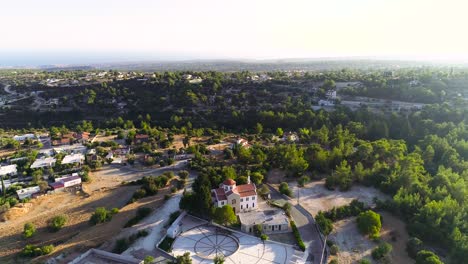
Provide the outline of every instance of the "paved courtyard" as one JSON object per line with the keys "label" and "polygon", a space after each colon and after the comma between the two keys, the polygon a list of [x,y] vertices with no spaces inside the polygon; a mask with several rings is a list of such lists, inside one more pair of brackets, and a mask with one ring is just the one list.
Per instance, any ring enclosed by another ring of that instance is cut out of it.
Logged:
{"label": "paved courtyard", "polygon": [[185,252],[189,252],[194,263],[212,263],[216,255],[221,255],[225,257],[225,264],[243,263],[245,264],[256,263],[262,264],[271,263],[304,263],[303,259],[304,253],[296,250],[290,245],[269,241],[265,241],[265,243],[258,238],[250,235],[217,227],[197,218],[187,215],[182,221],[182,233],[177,237],[172,246],[172,254],[175,256],[183,255]]}

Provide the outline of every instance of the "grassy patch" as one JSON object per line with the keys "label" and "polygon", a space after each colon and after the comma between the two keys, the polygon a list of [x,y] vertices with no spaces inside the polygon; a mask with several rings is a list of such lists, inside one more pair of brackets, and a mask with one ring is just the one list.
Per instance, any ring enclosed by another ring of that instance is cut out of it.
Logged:
{"label": "grassy patch", "polygon": [[162,242],[158,245],[158,249],[159,248],[167,252],[170,252],[171,250],[172,244],[174,241],[175,240],[169,237],[167,235]]}

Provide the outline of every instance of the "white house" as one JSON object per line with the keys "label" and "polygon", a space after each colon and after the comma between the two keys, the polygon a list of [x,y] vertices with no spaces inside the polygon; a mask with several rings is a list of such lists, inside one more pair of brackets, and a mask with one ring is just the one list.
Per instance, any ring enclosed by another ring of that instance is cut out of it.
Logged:
{"label": "white house", "polygon": [[249,175],[247,184],[237,186],[235,181],[231,179],[228,179],[221,183],[217,189],[212,189],[212,199],[214,206],[218,207],[222,207],[225,205],[229,205],[233,207],[235,213],[246,212],[256,210],[258,206],[257,201],[257,193],[255,184],[250,182],[250,177]]}
{"label": "white house", "polygon": [[26,198],[30,198],[33,194],[40,192],[40,190],[39,186],[32,186],[34,187],[30,187],[22,189],[16,191],[17,194],[19,199],[21,200]]}
{"label": "white house", "polygon": [[333,106],[335,105],[334,102],[327,100],[319,100],[318,104],[321,106]]}
{"label": "white house", "polygon": [[36,159],[33,164],[32,164],[30,168],[34,169],[36,168],[51,167],[55,166],[56,160],[56,159],[52,157],[47,157],[49,158],[44,158]]}
{"label": "white house", "polygon": [[331,100],[335,100],[337,98],[337,94],[336,90],[330,90],[326,92],[326,95],[327,99]]}
{"label": "white house", "polygon": [[14,140],[19,141],[25,141],[27,139],[36,139],[36,138],[35,134],[26,134],[22,135],[15,135],[13,138]]}
{"label": "white house", "polygon": [[71,145],[65,145],[58,147],[54,148],[54,150],[56,153],[60,153],[64,152],[69,154],[76,153],[86,154],[87,150],[87,147],[81,144],[75,144]]}
{"label": "white house", "polygon": [[15,164],[11,164],[13,165],[1,166],[0,164],[0,176],[12,176],[17,174],[17,165]]}
{"label": "white house", "polygon": [[56,177],[55,182],[59,182],[63,183],[63,184],[65,188],[70,187],[81,184],[81,177],[76,174],[73,174],[75,175],[65,177],[57,178]]}
{"label": "white house", "polygon": [[269,210],[271,211],[250,212],[239,214],[239,219],[241,223],[241,231],[248,233],[253,233],[255,225],[260,225],[264,233],[268,234],[275,233],[282,233],[290,231],[290,224],[288,218],[282,210]]}
{"label": "white house", "polygon": [[84,162],[85,158],[83,154],[79,153],[74,154],[68,155],[67,155],[63,158],[62,163],[63,164],[74,164],[76,163],[80,165]]}

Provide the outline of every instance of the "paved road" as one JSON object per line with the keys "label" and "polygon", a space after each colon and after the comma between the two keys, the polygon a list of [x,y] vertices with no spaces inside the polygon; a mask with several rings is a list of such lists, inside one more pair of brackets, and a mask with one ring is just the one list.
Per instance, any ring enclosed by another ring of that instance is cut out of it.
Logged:
{"label": "paved road", "polygon": [[282,199],[287,201],[293,205],[291,212],[291,215],[294,220],[299,231],[305,244],[307,245],[308,254],[307,263],[319,264],[323,248],[323,244],[318,231],[315,225],[315,221],[312,215],[299,204],[295,198],[290,198],[281,194],[274,188],[270,185],[267,186],[270,188],[270,192],[271,199],[277,200]]}
{"label": "paved road", "polygon": [[[149,231],[149,235],[138,240],[129,248],[121,254],[126,255],[132,255],[133,252],[143,250],[149,252],[153,251],[157,245],[156,245],[165,235],[164,231],[164,227],[166,223],[169,219],[170,214],[179,209],[179,203],[182,197],[183,191],[184,190],[180,190],[168,200],[161,207],[156,210],[149,216],[145,218],[134,228],[124,230],[120,235],[126,234],[133,233],[137,230],[141,230],[145,229]],[[193,182],[197,175],[191,171],[187,183],[187,190],[190,191]],[[174,165],[171,169],[174,170]],[[184,164],[183,162],[178,164]],[[155,173],[151,172],[147,174]]]}

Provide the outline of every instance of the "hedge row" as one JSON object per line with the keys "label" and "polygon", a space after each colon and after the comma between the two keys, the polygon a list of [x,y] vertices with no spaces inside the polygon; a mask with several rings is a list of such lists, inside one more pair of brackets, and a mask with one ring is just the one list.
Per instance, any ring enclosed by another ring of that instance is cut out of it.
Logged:
{"label": "hedge row", "polygon": [[305,251],[305,245],[302,239],[298,229],[294,221],[291,221],[291,227],[293,231],[293,233],[298,243],[299,248],[303,251]]}

